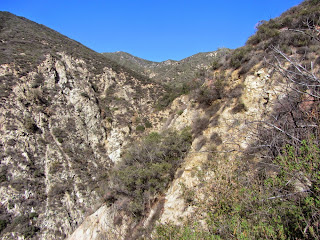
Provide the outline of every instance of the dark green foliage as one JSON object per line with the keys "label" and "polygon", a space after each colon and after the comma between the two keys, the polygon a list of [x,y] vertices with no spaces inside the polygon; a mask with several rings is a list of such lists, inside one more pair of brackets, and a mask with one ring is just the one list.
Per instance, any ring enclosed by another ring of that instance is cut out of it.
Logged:
{"label": "dark green foliage", "polygon": [[252,49],[250,46],[246,45],[246,46],[236,49],[232,54],[230,58],[230,64],[229,64],[231,68],[237,69],[241,67],[241,65],[250,60],[249,55],[249,54]]}
{"label": "dark green foliage", "polygon": [[7,167],[2,167],[0,171],[0,183],[6,182],[7,180]]}
{"label": "dark green foliage", "polygon": [[224,72],[220,72],[222,73],[217,74],[211,82],[210,84],[204,85],[197,89],[193,92],[195,100],[198,102],[201,108],[208,109],[216,100],[221,99],[226,96],[226,91],[225,89],[227,85],[226,81],[226,77]]}
{"label": "dark green foliage", "polygon": [[0,233],[4,230],[9,222],[7,221],[9,220],[0,219]]}
{"label": "dark green foliage", "polygon": [[210,137],[210,140],[217,145],[221,145],[222,144],[222,140],[218,133],[214,132],[213,132]]}
{"label": "dark green foliage", "polygon": [[24,126],[26,130],[30,133],[36,133],[39,129],[34,120],[30,117],[26,117],[24,121]]}
{"label": "dark green foliage", "polygon": [[38,217],[38,213],[34,212],[33,212],[29,214],[29,218],[32,219],[36,219]]}
{"label": "dark green foliage", "polygon": [[25,225],[21,230],[23,234],[24,237],[28,239],[29,238],[31,238],[35,236],[36,234],[36,233],[41,229],[33,225]]}
{"label": "dark green foliage", "polygon": [[276,46],[281,45],[291,46],[296,47],[307,46],[313,43],[312,39],[307,35],[299,33],[293,30],[299,30],[309,33],[309,27],[319,25],[320,9],[320,3],[316,1],[309,1],[307,0],[298,6],[292,8],[277,18],[269,21],[260,21],[260,23],[257,27],[257,32],[252,36],[248,39],[247,44],[251,45],[255,45],[256,49],[266,49],[270,47],[270,45]]}
{"label": "dark green foliage", "polygon": [[148,119],[144,119],[144,123],[146,128],[152,128],[152,124]]}
{"label": "dark green foliage", "polygon": [[173,131],[160,134],[154,132],[148,135],[141,143],[137,143],[127,150],[123,158],[123,161],[112,174],[113,191],[115,194],[117,199],[125,197],[130,199],[130,201],[126,207],[127,212],[138,218],[142,217],[145,213],[154,196],[163,192],[174,177],[176,170],[180,165],[190,146],[192,138],[189,129],[185,129],[180,133]]}
{"label": "dark green foliage", "polygon": [[138,125],[136,128],[136,129],[138,132],[142,132],[145,131],[145,127],[142,125]]}
{"label": "dark green foliage", "polygon": [[16,82],[16,78],[11,74],[6,74],[8,75],[0,76],[0,99],[2,98],[4,99],[8,97],[12,92],[12,88],[15,84]]}
{"label": "dark green foliage", "polygon": [[37,88],[41,86],[42,84],[43,86],[44,80],[44,76],[41,74],[37,74],[34,79],[31,87],[33,88]]}
{"label": "dark green foliage", "polygon": [[172,83],[164,85],[164,88],[165,92],[162,97],[161,96],[155,106],[157,110],[162,110],[170,105],[173,101],[175,99],[180,96],[184,94],[188,94],[193,87],[194,83],[194,82],[189,83],[185,82],[175,82],[173,83]]}
{"label": "dark green foliage", "polygon": [[192,133],[195,138],[203,134],[201,133],[208,127],[209,123],[209,118],[207,117],[203,117],[201,118],[197,118],[194,122],[192,126]]}
{"label": "dark green foliage", "polygon": [[211,105],[213,101],[214,101],[221,98],[221,97],[218,91],[213,87],[204,86],[197,90],[196,95],[196,101],[199,102],[200,106],[205,107],[207,107]]}
{"label": "dark green foliage", "polygon": [[81,96],[85,98],[90,99],[90,96],[87,94],[89,93],[83,92],[82,91]]}
{"label": "dark green foliage", "polygon": [[34,237],[40,230],[40,228],[34,225],[35,224],[31,221],[38,216],[37,213],[31,213],[28,215],[20,215],[14,218],[12,222],[11,223],[7,225],[8,231],[12,231],[14,229],[18,229],[18,230],[26,239],[30,239]]}
{"label": "dark green foliage", "polygon": [[181,109],[179,110],[178,110],[177,114],[180,115],[185,111]]}
{"label": "dark green foliage", "polygon": [[68,137],[67,132],[59,128],[55,128],[51,131],[53,131],[53,134],[57,139],[60,143],[63,143],[66,138]]}
{"label": "dark green foliage", "polygon": [[222,65],[219,61],[220,60],[216,59],[212,62],[211,68],[212,70],[216,70],[220,68]]}
{"label": "dark green foliage", "polygon": [[260,21],[259,25],[257,27],[257,33],[251,37],[249,39],[247,43],[249,44],[256,45],[261,42],[277,36],[281,33],[279,31],[278,29],[280,25],[275,21],[273,20],[268,21],[270,22],[264,21]]}
{"label": "dark green foliage", "polygon": [[231,109],[233,110],[231,110],[233,114],[240,113],[238,112],[246,111],[247,109],[244,103],[241,102],[239,103],[233,108]]}
{"label": "dark green foliage", "polygon": [[243,84],[239,84],[237,85],[228,93],[228,97],[234,98],[238,98],[241,97],[244,87],[244,85]]}

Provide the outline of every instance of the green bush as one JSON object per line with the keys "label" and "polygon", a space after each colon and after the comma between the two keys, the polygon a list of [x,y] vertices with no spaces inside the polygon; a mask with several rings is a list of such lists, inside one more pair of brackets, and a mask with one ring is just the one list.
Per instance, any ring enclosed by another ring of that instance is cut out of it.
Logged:
{"label": "green bush", "polygon": [[9,222],[9,221],[2,219],[0,219],[0,233],[6,228]]}
{"label": "green bush", "polygon": [[43,74],[37,74],[35,77],[33,82],[32,83],[31,87],[33,88],[37,88],[41,86],[41,84],[42,86],[45,80]]}
{"label": "green bush", "polygon": [[90,99],[90,96],[87,94],[89,93],[83,92],[82,91],[80,95],[85,98]]}
{"label": "green bush", "polygon": [[256,45],[261,42],[264,41],[266,41],[279,35],[281,31],[277,30],[281,27],[281,24],[277,23],[279,22],[272,19],[273,20],[267,21],[260,21],[259,25],[257,27],[257,32],[252,36],[248,39],[247,44]]}
{"label": "green bush", "polygon": [[193,122],[192,129],[192,133],[195,138],[201,135],[202,135],[203,131],[208,127],[209,123],[209,118],[207,117],[201,117],[203,118],[198,118]]}
{"label": "green bush", "polygon": [[60,128],[54,128],[53,130],[53,134],[57,139],[59,143],[63,143],[64,141],[68,136],[66,132]]}
{"label": "green bush", "polygon": [[194,82],[185,82],[181,81],[183,82],[175,82],[168,84],[167,84],[164,86],[165,92],[161,98],[160,96],[160,98],[156,104],[155,107],[157,110],[162,110],[168,106],[178,97],[184,94],[188,94],[195,86],[193,86],[194,84]]}
{"label": "green bush", "polygon": [[26,118],[25,118],[24,122],[24,126],[26,130],[30,133],[36,133],[39,129],[35,122],[32,118],[28,117]]}
{"label": "green bush", "polygon": [[144,123],[146,128],[152,128],[152,124],[148,119],[144,119]]}
{"label": "green bush", "polygon": [[136,127],[136,131],[141,132],[145,131],[145,127],[143,125],[139,125]]}
{"label": "green bush", "polygon": [[177,115],[181,115],[184,111],[185,110],[181,109],[177,111]]}
{"label": "green bush", "polygon": [[236,106],[232,108],[231,112],[234,114],[245,111],[247,111],[247,108],[244,103],[240,102],[236,105]]}
{"label": "green bush", "polygon": [[111,181],[113,185],[113,189],[110,191],[115,193],[114,198],[128,197],[130,200],[126,207],[127,212],[138,218],[142,217],[146,213],[147,209],[148,203],[152,202],[154,196],[163,192],[172,180],[178,167],[181,163],[191,144],[192,137],[189,129],[184,129],[182,132],[170,131],[161,134],[153,132],[143,139],[142,142],[135,144],[127,150],[123,157],[123,162],[111,173]]}
{"label": "green bush", "polygon": [[249,54],[251,50],[251,47],[247,45],[248,46],[240,47],[242,48],[237,48],[232,54],[230,58],[230,67],[235,68],[233,69],[238,69],[244,63],[250,60],[249,55]]}

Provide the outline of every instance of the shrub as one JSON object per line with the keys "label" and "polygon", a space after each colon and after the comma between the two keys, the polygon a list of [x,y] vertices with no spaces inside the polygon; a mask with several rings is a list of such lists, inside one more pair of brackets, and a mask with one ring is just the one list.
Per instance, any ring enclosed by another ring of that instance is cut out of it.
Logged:
{"label": "shrub", "polygon": [[8,220],[0,219],[0,233],[6,228],[9,222]]}
{"label": "shrub", "polygon": [[244,85],[243,84],[239,84],[237,85],[229,92],[228,96],[231,98],[237,98],[241,97],[244,87]]}
{"label": "shrub", "polygon": [[25,118],[24,122],[24,126],[26,130],[30,133],[36,133],[39,129],[35,122],[32,118],[28,117],[26,118]]}
{"label": "shrub", "polygon": [[205,107],[206,107],[210,106],[213,101],[219,99],[220,96],[218,94],[215,90],[216,89],[207,86],[203,86],[196,92],[196,96],[195,97],[197,102],[199,102],[200,106]]}
{"label": "shrub", "polygon": [[123,161],[111,174],[111,181],[114,188],[109,192],[113,192],[116,196],[111,199],[128,198],[131,199],[124,209],[129,213],[138,218],[141,218],[147,210],[148,203],[152,202],[155,195],[163,192],[174,177],[176,170],[181,163],[184,156],[189,149],[192,140],[190,132],[187,128],[180,132],[180,133],[173,131],[166,132],[162,134],[153,132],[144,138],[141,143],[137,143],[130,147],[125,153],[123,157]]}
{"label": "shrub", "polygon": [[177,111],[177,114],[180,115],[185,111],[182,109],[181,109]]}
{"label": "shrub", "polygon": [[162,110],[166,107],[170,105],[176,98],[184,94],[188,94],[190,91],[190,90],[194,88],[194,82],[189,83],[181,81],[179,82],[175,82],[170,84],[166,84],[164,87],[165,92],[162,97],[161,96],[155,105],[155,108],[158,110]]}
{"label": "shrub", "polygon": [[233,108],[232,108],[231,112],[234,114],[245,111],[247,111],[247,109],[244,103],[241,102],[239,103]]}
{"label": "shrub", "polygon": [[248,39],[247,44],[256,45],[261,42],[264,41],[266,41],[279,35],[280,33],[278,29],[281,27],[281,23],[280,25],[277,21],[271,20],[269,22],[265,21],[260,21],[257,27],[257,32],[252,36]]}
{"label": "shrub", "polygon": [[0,183],[2,183],[7,181],[7,168],[1,168],[0,173]]}
{"label": "shrub", "polygon": [[152,128],[152,124],[148,119],[144,119],[144,123],[146,128]]}
{"label": "shrub", "polygon": [[114,122],[113,121],[112,117],[107,117],[107,121],[110,123]]}
{"label": "shrub", "polygon": [[87,94],[89,93],[83,92],[82,91],[81,96],[85,98],[90,99],[90,96]]}
{"label": "shrub", "polygon": [[30,239],[34,237],[40,229],[39,227],[36,227],[32,221],[30,221],[34,219],[35,215],[34,213],[30,213],[29,215],[20,215],[13,219],[12,223],[8,227],[13,229],[17,228],[20,233],[27,239]]}
{"label": "shrub", "polygon": [[57,139],[59,143],[63,143],[64,141],[67,137],[68,136],[66,132],[63,130],[59,128],[54,128],[53,130],[53,134]]}
{"label": "shrub", "polygon": [[35,236],[36,234],[36,233],[41,229],[37,227],[32,225],[24,225],[21,229],[21,231],[23,235],[25,238],[29,239]]}
{"label": "shrub", "polygon": [[43,74],[38,73],[38,75],[37,73],[33,81],[31,86],[32,88],[36,88],[40,87],[43,83],[44,82],[44,78]]}
{"label": "shrub", "polygon": [[139,125],[136,127],[136,131],[141,132],[145,131],[145,127],[143,125]]}
{"label": "shrub", "polygon": [[221,106],[221,101],[215,101],[215,102],[210,105],[212,106],[209,106],[206,110],[206,115],[209,116],[209,117],[214,115],[220,110]]}
{"label": "shrub", "polygon": [[180,184],[179,182],[180,188],[181,186],[182,195],[184,199],[187,204],[191,204],[194,201],[195,197],[195,191],[190,188],[188,188],[185,184],[181,182]]}
{"label": "shrub", "polygon": [[261,59],[256,56],[253,56],[248,62],[244,63],[239,71],[240,76],[241,75],[244,75],[251,71],[252,71],[253,67],[258,64],[261,60]]}
{"label": "shrub", "polygon": [[206,117],[202,117],[204,118],[197,118],[194,122],[192,126],[192,133],[195,138],[201,135],[202,135],[203,130],[204,130],[208,127],[209,123],[209,119]]}
{"label": "shrub", "polygon": [[211,67],[212,68],[210,69],[215,70],[219,69],[222,65],[219,61],[220,60],[216,59],[212,62]]}
{"label": "shrub", "polygon": [[206,143],[207,141],[206,137],[202,136],[201,136],[198,141],[195,147],[195,151],[199,151]]}
{"label": "shrub", "polygon": [[200,104],[200,107],[205,108],[210,107],[216,100],[221,99],[225,96],[225,89],[227,85],[225,80],[225,76],[223,71],[222,73],[218,74],[215,77],[212,84],[206,85],[201,86],[200,88],[195,91],[194,99]]}
{"label": "shrub", "polygon": [[217,145],[221,145],[222,144],[222,140],[218,133],[214,132],[213,132],[210,137],[210,140]]}
{"label": "shrub", "polygon": [[230,64],[229,64],[231,68],[237,69],[245,62],[249,61],[249,52],[251,51],[251,47],[247,46],[246,46],[239,48],[235,50],[234,51],[231,56],[230,59]]}
{"label": "shrub", "polygon": [[210,126],[213,127],[217,126],[219,124],[219,120],[220,116],[218,115],[214,117],[210,120]]}

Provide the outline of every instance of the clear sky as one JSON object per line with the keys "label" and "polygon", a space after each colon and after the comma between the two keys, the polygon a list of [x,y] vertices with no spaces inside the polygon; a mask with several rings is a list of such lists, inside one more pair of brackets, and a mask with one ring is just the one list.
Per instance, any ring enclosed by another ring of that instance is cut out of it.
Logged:
{"label": "clear sky", "polygon": [[289,8],[302,2],[302,0],[235,0],[231,1],[201,0],[57,0],[53,1],[47,0],[0,0],[0,10],[10,12],[19,16],[25,17],[36,22],[47,26],[77,41],[98,52],[104,52],[125,51],[142,58],[154,61],[161,61],[169,59],[180,60],[199,52],[213,51],[220,47],[236,48],[244,45],[246,41],[255,31],[254,26],[259,21],[276,17]]}

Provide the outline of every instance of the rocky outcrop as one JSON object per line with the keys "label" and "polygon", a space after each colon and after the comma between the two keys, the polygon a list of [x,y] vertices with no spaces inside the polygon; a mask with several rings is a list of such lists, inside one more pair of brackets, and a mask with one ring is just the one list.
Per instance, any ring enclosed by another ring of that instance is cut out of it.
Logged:
{"label": "rocky outcrop", "polygon": [[14,63],[1,66],[0,71],[2,79],[13,81],[12,92],[1,101],[1,150],[2,154],[1,167],[1,195],[0,199],[6,224],[12,227],[11,231],[4,234],[4,240],[37,234],[39,239],[63,239],[74,231],[78,224],[82,222],[86,214],[95,210],[102,203],[103,187],[107,181],[106,177],[111,166],[119,160],[122,148],[130,141],[129,136],[137,136],[141,133],[136,132],[132,119],[135,114],[143,119],[152,109],[154,90],[152,83],[142,83],[138,80],[127,75],[117,73],[110,68],[105,68],[103,73],[95,75],[88,71],[87,63],[81,59],[76,59],[62,52],[59,55],[59,59],[50,55],[33,71],[21,78]]}

